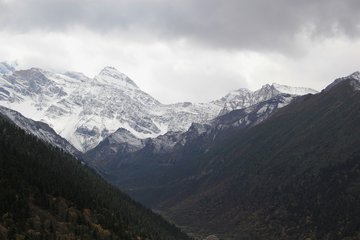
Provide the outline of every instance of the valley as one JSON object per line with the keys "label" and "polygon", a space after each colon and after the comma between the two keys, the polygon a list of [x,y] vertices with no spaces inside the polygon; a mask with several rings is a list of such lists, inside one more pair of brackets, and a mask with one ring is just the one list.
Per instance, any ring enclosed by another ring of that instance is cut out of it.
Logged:
{"label": "valley", "polygon": [[272,0],[75,0],[0,0],[0,240],[360,240],[360,0],[296,1]]}
{"label": "valley", "polygon": [[[297,239],[301,238],[328,239],[355,238],[359,233],[357,229],[357,210],[359,172],[358,160],[360,156],[359,145],[360,77],[358,72],[336,80],[319,93],[310,89],[289,87],[276,84],[266,85],[256,91],[242,89],[234,91],[220,99],[207,103],[179,103],[166,106],[140,90],[133,81],[113,68],[106,68],[94,79],[70,75],[52,73],[38,69],[4,71],[0,88],[2,92],[0,114],[28,134],[75,157],[83,164],[92,168],[106,180],[131,196],[135,200],[159,213],[197,239],[202,239],[213,234],[220,239]],[[68,82],[77,86],[91,84],[95,88],[110,89],[110,84],[117,85],[109,103],[89,90],[84,93],[66,91]],[[119,109],[127,116],[120,119]],[[70,110],[65,111],[65,101]],[[77,119],[73,121],[63,121],[70,118]],[[64,130],[58,130],[61,122]],[[73,136],[63,134],[72,132]],[[25,104],[27,109],[21,112]],[[32,121],[31,116],[38,116]]]}

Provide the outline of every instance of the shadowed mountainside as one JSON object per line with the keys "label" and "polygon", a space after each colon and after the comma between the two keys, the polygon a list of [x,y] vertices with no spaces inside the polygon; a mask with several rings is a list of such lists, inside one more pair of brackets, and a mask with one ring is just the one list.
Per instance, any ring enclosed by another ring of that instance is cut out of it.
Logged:
{"label": "shadowed mountainside", "polygon": [[[108,180],[121,187],[133,197],[160,211],[180,225],[189,227],[189,231],[213,233],[225,239],[300,239],[304,238],[325,239],[355,239],[359,234],[360,221],[359,217],[360,207],[357,203],[360,199],[360,149],[360,95],[358,79],[352,75],[345,78],[318,94],[299,97],[287,106],[276,111],[270,118],[250,128],[231,128],[218,132],[216,138],[210,139],[204,135],[197,136],[187,145],[167,155],[155,155],[150,151],[135,155],[118,169],[102,173]],[[170,161],[173,164],[158,164]]]}
{"label": "shadowed mountainside", "polygon": [[186,235],[157,215],[146,209],[104,181],[90,169],[64,151],[53,147],[32,135],[27,133],[12,123],[8,118],[0,117],[0,224],[0,239],[137,239],[165,239],[189,239]]}

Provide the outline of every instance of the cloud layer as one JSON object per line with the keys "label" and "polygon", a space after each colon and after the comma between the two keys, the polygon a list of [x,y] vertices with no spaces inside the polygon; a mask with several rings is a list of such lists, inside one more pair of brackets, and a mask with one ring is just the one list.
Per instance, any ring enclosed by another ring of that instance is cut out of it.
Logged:
{"label": "cloud layer", "polygon": [[351,37],[358,37],[360,32],[360,0],[305,0],[299,1],[277,0],[266,1],[262,0],[195,0],[103,0],[99,1],[89,0],[74,1],[70,0],[0,0],[1,9],[0,26],[6,29],[25,32],[34,29],[39,30],[62,31],[78,25],[99,33],[105,33],[109,31],[135,31],[144,33],[161,39],[166,38],[172,39],[185,38],[199,43],[221,48],[254,49],[283,51],[295,47],[294,42],[299,34],[307,34],[313,37],[328,37],[341,33]]}
{"label": "cloud layer", "polygon": [[360,51],[360,0],[304,0],[300,1],[274,0],[114,0],[0,0],[0,61],[17,59],[22,67],[34,66],[59,70],[71,69],[93,75],[106,65],[112,65],[129,75],[144,89],[164,102],[185,101],[206,101],[222,96],[228,91],[242,87],[257,88],[266,83],[276,82],[320,89],[336,77],[348,74],[360,68],[358,58]]}

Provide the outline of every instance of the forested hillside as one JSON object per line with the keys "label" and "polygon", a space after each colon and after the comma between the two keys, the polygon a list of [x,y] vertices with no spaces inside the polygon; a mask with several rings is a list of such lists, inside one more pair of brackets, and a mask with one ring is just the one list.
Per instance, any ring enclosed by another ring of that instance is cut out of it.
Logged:
{"label": "forested hillside", "polygon": [[164,220],[159,216],[141,206],[104,181],[90,169],[68,154],[43,142],[35,137],[28,134],[1,116],[0,119],[0,239],[146,239],[163,240],[178,239],[189,239],[175,227]]}

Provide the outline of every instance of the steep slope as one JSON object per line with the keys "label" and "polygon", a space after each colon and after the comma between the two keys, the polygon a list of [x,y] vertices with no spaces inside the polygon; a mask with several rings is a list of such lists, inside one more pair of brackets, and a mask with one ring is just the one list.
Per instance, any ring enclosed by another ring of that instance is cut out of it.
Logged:
{"label": "steep slope", "polygon": [[115,188],[105,182],[91,170],[84,166],[70,155],[51,147],[38,139],[19,128],[8,119],[0,116],[0,217],[0,239],[7,239],[137,239],[162,239],[166,240],[175,239],[189,239],[184,234],[157,215],[139,205]]}
{"label": "steep slope", "polygon": [[57,147],[66,151],[74,156],[79,156],[82,154],[78,150],[71,145],[68,141],[60,136],[51,128],[47,124],[42,122],[36,121],[26,118],[19,113],[13,110],[0,106],[0,116],[7,118],[13,122],[19,127],[29,133],[56,147]]}
{"label": "steep slope", "polygon": [[[286,107],[278,111],[270,118],[257,126],[241,132],[234,132],[216,143],[208,152],[189,161],[195,169],[182,176],[178,176],[176,180],[170,178],[172,193],[178,193],[177,198],[169,197],[156,206],[163,210],[180,224],[190,223],[223,237],[228,239],[356,239],[359,233],[360,220],[358,219],[360,194],[360,152],[358,147],[360,143],[360,100],[359,81],[351,76],[317,95],[301,97]],[[174,174],[170,170],[169,175]]]}
{"label": "steep slope", "polygon": [[111,67],[105,67],[95,78],[90,78],[80,73],[73,72],[57,73],[35,68],[16,71],[11,70],[0,78],[0,105],[16,110],[25,116],[34,120],[45,122],[80,151],[85,152],[93,148],[106,137],[120,128],[126,129],[138,138],[142,139],[159,136],[169,131],[186,131],[192,123],[205,123],[218,115],[225,105],[229,105],[223,112],[249,106],[271,98],[280,93],[274,86],[268,85],[253,93],[249,92],[250,96],[246,93],[238,92],[219,100],[208,103],[192,103],[186,102],[166,105],[161,103],[143,91],[128,77],[124,74]]}
{"label": "steep slope", "polygon": [[[325,91],[331,90],[330,89],[338,84],[342,83],[344,81],[349,81],[347,80],[351,79],[360,81],[360,72],[358,71],[348,76],[336,79],[336,80],[325,88]],[[356,82],[355,80],[355,85],[356,83]]]}

